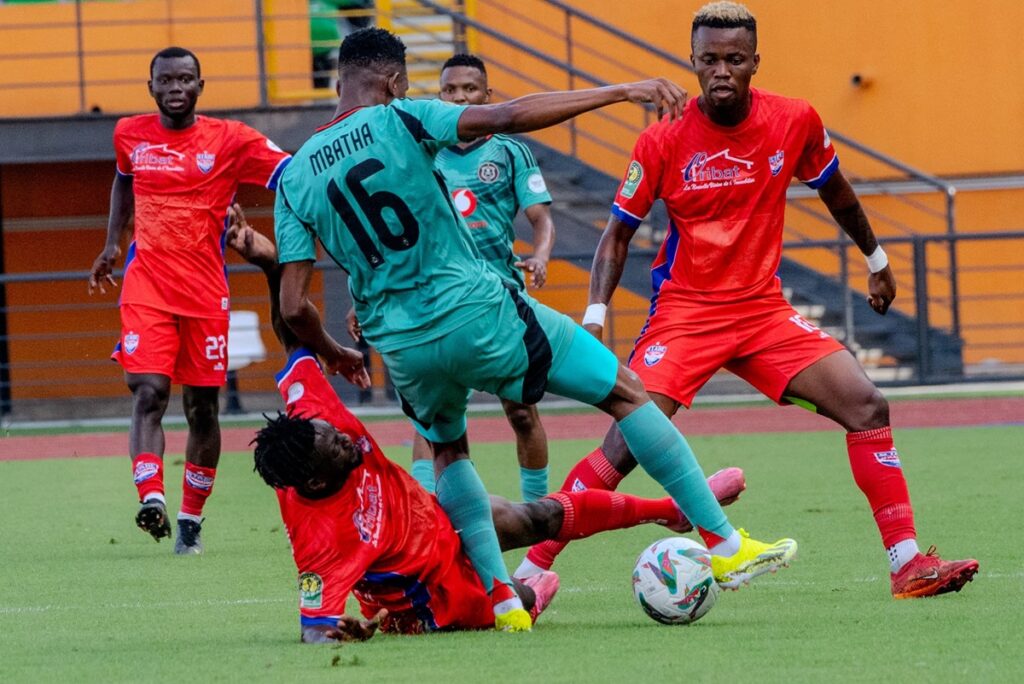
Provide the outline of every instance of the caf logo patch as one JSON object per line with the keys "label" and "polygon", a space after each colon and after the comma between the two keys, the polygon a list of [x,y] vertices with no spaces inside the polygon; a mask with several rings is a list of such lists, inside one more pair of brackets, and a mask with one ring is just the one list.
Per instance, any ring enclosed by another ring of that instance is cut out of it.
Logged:
{"label": "caf logo patch", "polygon": [[303,608],[309,608],[313,609],[322,607],[323,581],[321,576],[316,573],[306,572],[299,575],[300,606]]}
{"label": "caf logo patch", "polygon": [[479,180],[485,183],[492,183],[498,181],[501,174],[498,166],[492,162],[485,162],[478,167],[477,175]]}
{"label": "caf logo patch", "polygon": [[642,166],[638,161],[634,160],[630,164],[628,168],[625,181],[620,194],[623,198],[629,198],[633,197],[643,177],[643,170]]}

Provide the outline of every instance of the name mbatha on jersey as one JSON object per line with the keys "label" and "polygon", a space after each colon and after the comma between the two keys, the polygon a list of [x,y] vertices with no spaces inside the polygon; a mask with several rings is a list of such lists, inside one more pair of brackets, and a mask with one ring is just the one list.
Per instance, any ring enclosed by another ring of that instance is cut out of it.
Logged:
{"label": "name mbatha on jersey", "polygon": [[323,146],[309,157],[309,164],[314,175],[318,175],[339,161],[375,142],[368,123],[342,134],[335,138],[329,143]]}

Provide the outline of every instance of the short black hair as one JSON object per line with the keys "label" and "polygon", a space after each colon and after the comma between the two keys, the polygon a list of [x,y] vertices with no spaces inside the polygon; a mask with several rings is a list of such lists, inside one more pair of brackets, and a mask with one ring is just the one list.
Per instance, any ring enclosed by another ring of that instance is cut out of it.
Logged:
{"label": "short black hair", "polygon": [[254,469],[269,486],[276,488],[295,487],[305,483],[314,476],[317,459],[314,448],[315,427],[309,418],[291,417],[279,412],[276,417],[264,416],[268,424],[258,431],[254,439],[250,444],[255,444],[254,453]]}
{"label": "short black hair", "polygon": [[397,36],[382,28],[372,27],[356,31],[348,35],[340,44],[338,59],[339,70],[343,70],[347,67],[370,68],[405,67],[405,45]]}
{"label": "short black hair", "polygon": [[706,4],[695,13],[691,30],[691,45],[696,32],[700,27],[717,28],[744,28],[752,32],[755,50],[757,43],[757,26],[756,19],[746,6],[738,3],[726,1],[719,1]]}
{"label": "short black hair", "polygon": [[479,70],[482,74],[487,75],[485,64],[480,58],[474,55],[463,53],[458,53],[449,58],[442,66],[441,72],[451,67],[470,67]]}
{"label": "short black hair", "polygon": [[194,62],[196,66],[196,74],[197,78],[201,78],[201,68],[199,59],[193,52],[185,48],[176,46],[172,46],[163,49],[156,53],[153,57],[150,64],[150,77],[152,77],[156,61],[162,58],[173,58],[190,57]]}

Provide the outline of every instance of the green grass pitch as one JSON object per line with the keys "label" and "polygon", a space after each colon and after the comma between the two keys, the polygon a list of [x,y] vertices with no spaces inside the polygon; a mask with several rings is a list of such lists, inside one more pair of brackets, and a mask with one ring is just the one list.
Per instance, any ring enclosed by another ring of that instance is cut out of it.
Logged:
{"label": "green grass pitch", "polygon": [[[0,682],[300,681],[467,682],[797,681],[932,682],[938,678],[977,681],[1024,681],[1019,614],[1024,601],[1024,565],[1021,555],[1020,427],[899,431],[898,440],[916,507],[921,544],[935,543],[946,557],[977,556],[982,571],[961,593],[927,600],[894,602],[889,597],[887,565],[869,511],[848,470],[841,432],[703,437],[691,440],[707,472],[733,463],[746,469],[749,489],[729,511],[732,521],[760,538],[795,536],[802,550],[793,567],[741,591],[724,593],[704,620],[686,628],[654,624],[634,603],[630,583],[633,561],[644,545],[668,533],[652,526],[610,533],[571,545],[556,567],[562,578],[562,592],[531,634],[513,635],[483,632],[410,637],[379,636],[364,644],[318,647],[298,644],[296,578],[272,493],[253,473],[249,454],[225,454],[203,534],[208,550],[204,557],[174,558],[170,543],[157,544],[134,528],[133,491],[127,458],[0,462]],[[512,444],[476,445],[472,454],[485,481],[493,492],[513,496],[518,489]],[[557,485],[570,466],[594,445],[588,441],[552,443],[552,484]],[[624,482],[623,491],[656,496],[656,486],[639,471]],[[168,457],[171,509],[178,505],[181,456]],[[389,455],[405,463],[409,450],[396,448]],[[506,561],[514,568],[523,552],[511,552]]]}

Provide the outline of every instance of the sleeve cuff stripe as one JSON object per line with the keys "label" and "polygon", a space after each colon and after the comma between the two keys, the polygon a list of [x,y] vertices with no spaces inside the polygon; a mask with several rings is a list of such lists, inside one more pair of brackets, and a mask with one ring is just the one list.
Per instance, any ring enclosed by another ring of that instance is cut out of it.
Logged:
{"label": "sleeve cuff stripe", "polygon": [[639,226],[643,219],[632,214],[621,207],[617,203],[612,206],[611,213],[623,222],[635,229]]}
{"label": "sleeve cuff stripe", "polygon": [[827,181],[834,173],[838,167],[839,163],[837,154],[834,153],[832,158],[822,171],[814,178],[807,180],[800,180],[813,189],[817,189]]}

